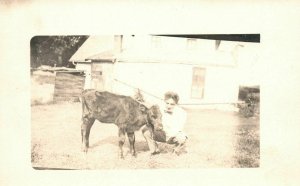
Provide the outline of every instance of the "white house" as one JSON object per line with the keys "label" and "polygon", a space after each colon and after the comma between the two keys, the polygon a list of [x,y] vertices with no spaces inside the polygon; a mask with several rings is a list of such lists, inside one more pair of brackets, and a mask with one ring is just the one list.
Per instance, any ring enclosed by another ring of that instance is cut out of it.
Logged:
{"label": "white house", "polygon": [[75,64],[77,69],[86,71],[86,79],[85,88],[95,88],[101,90],[106,90],[120,94],[132,96],[136,93],[137,89],[141,90],[146,100],[155,103],[160,101],[166,91],[174,91],[178,93],[180,97],[180,104],[185,105],[208,105],[212,106],[227,105],[238,101],[239,86],[246,85],[260,85],[260,80],[255,76],[255,72],[260,68],[257,64],[258,58],[258,43],[237,42],[175,37],[148,35],[141,35],[115,36],[91,36],[74,55],[69,61]]}
{"label": "white house", "polygon": [[100,36],[90,36],[79,49],[70,59],[69,61],[76,65],[76,69],[80,70],[84,70],[86,76],[84,89],[92,88],[96,88],[95,89],[112,91],[113,65],[115,62],[114,54],[117,52],[115,45],[120,45],[121,43],[120,37],[116,37],[113,35],[104,35]]}

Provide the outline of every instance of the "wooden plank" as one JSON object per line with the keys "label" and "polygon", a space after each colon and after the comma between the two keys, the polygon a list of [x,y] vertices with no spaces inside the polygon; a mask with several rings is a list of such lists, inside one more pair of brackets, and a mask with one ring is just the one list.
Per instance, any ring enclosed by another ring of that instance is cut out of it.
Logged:
{"label": "wooden plank", "polygon": [[81,88],[74,89],[68,88],[70,89],[55,89],[54,92],[57,93],[82,93],[83,89]]}
{"label": "wooden plank", "polygon": [[71,96],[65,96],[57,95],[59,96],[54,96],[54,99],[61,99],[66,98],[64,99],[75,98],[80,98],[80,96],[75,96],[77,95]]}
{"label": "wooden plank", "polygon": [[75,92],[77,90],[83,90],[83,87],[81,86],[71,86],[67,85],[69,86],[59,87],[55,87],[55,90],[60,90],[58,91],[67,90],[73,90],[74,88]]}
{"label": "wooden plank", "polygon": [[55,102],[62,101],[79,101],[79,97],[80,97],[83,90],[84,85],[85,77],[81,75],[76,75],[62,72],[56,74],[55,85],[54,96],[54,100]]}
{"label": "wooden plank", "polygon": [[72,91],[78,92],[83,90],[83,88],[81,87],[66,87],[64,88],[56,88],[53,90],[57,91],[55,90],[61,91],[65,91],[63,90],[69,91],[74,90]]}
{"label": "wooden plank", "polygon": [[56,80],[56,85],[63,86],[69,85],[70,86],[83,86],[84,85],[84,81],[75,81],[71,80],[73,81],[60,80]]}
{"label": "wooden plank", "polygon": [[54,102],[62,102],[66,101],[75,102],[79,102],[80,101],[79,97],[54,97]]}
{"label": "wooden plank", "polygon": [[59,96],[64,97],[76,96],[80,96],[83,94],[79,93],[54,93],[54,96],[59,97]]}
{"label": "wooden plank", "polygon": [[68,97],[66,98],[71,97],[69,98],[74,97],[81,97],[81,95],[76,95],[62,94],[58,94],[60,95],[54,94],[54,98],[59,98]]}
{"label": "wooden plank", "polygon": [[69,81],[73,82],[80,81],[84,81],[84,77],[76,78],[78,77],[58,77],[54,80],[59,81]]}
{"label": "wooden plank", "polygon": [[64,93],[66,94],[62,93],[60,94],[54,94],[54,97],[81,97],[81,94],[74,94]]}
{"label": "wooden plank", "polygon": [[55,76],[59,78],[62,77],[67,77],[71,78],[76,77],[76,78],[85,77],[82,75],[78,75],[70,74],[60,73]]}
{"label": "wooden plank", "polygon": [[71,78],[75,77],[76,78],[81,78],[85,76],[80,75],[76,75],[64,74],[60,74],[55,77],[59,78],[62,77]]}
{"label": "wooden plank", "polygon": [[62,79],[56,78],[55,81],[59,82],[63,81],[74,82],[72,83],[80,82],[84,82],[84,78],[80,79],[76,79],[70,78],[72,79],[60,78]]}
{"label": "wooden plank", "polygon": [[83,90],[84,89],[55,89],[54,94],[81,94]]}
{"label": "wooden plank", "polygon": [[[71,73],[60,71],[58,71],[57,70],[56,75],[82,75],[81,72],[75,73],[77,72],[69,72]],[[83,71],[82,70],[82,72],[83,72]]]}
{"label": "wooden plank", "polygon": [[58,75],[83,75],[81,73],[77,73],[73,72],[70,73],[66,72],[61,72],[59,71],[55,74]]}
{"label": "wooden plank", "polygon": [[84,78],[79,79],[73,78],[67,79],[69,78],[59,78],[55,79],[55,81],[60,82],[64,82],[65,81],[74,83],[79,82],[84,82]]}
{"label": "wooden plank", "polygon": [[63,90],[70,91],[72,90],[76,92],[84,90],[83,89],[83,87],[81,86],[66,86],[64,87],[54,87],[56,88],[53,90],[57,91],[55,90],[61,91],[65,91]]}
{"label": "wooden plank", "polygon": [[84,89],[78,89],[74,90],[70,89],[56,89],[55,88],[54,93],[61,94],[81,94],[83,90]]}
{"label": "wooden plank", "polygon": [[66,90],[67,91],[71,91],[72,90],[76,92],[82,91],[84,89],[81,87],[67,87],[63,88],[55,88],[54,90],[62,91]]}
{"label": "wooden plank", "polygon": [[81,88],[85,85],[83,83],[79,84],[80,83],[76,84],[72,84],[60,83],[56,83],[55,88],[59,89],[70,88]]}
{"label": "wooden plank", "polygon": [[55,96],[53,99],[54,101],[59,100],[79,100],[80,98],[80,96]]}
{"label": "wooden plank", "polygon": [[77,86],[83,86],[84,84],[84,82],[79,82],[65,81],[56,81],[56,83],[54,84],[61,85],[67,85],[74,86],[72,85]]}

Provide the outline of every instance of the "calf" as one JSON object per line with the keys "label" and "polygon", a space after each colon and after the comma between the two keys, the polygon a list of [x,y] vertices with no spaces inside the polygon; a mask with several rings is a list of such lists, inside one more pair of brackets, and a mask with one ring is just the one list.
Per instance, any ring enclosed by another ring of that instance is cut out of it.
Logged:
{"label": "calf", "polygon": [[144,125],[148,125],[158,130],[162,129],[161,117],[162,117],[159,107],[155,105],[150,108],[148,108],[142,104],[132,98],[127,96],[117,95],[106,91],[102,92],[90,89],[82,91],[82,123],[81,127],[82,143],[82,148],[84,152],[87,152],[89,145],[89,138],[90,130],[93,124],[96,119],[103,123],[113,123],[117,125],[119,130],[119,152],[120,158],[124,158],[123,153],[123,145],[125,141],[125,133],[127,133],[130,145],[130,153],[134,156],[136,156],[135,145],[134,147],[135,140],[135,136],[134,132],[140,129]]}

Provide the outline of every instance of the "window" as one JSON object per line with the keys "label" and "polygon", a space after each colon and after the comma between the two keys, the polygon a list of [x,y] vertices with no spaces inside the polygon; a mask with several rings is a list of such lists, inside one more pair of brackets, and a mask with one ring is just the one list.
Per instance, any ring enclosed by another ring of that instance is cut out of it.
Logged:
{"label": "window", "polygon": [[190,50],[195,50],[197,47],[197,40],[195,39],[187,39],[187,49]]}
{"label": "window", "polygon": [[92,74],[92,78],[103,78],[101,77],[102,75],[102,71],[92,71],[91,76]]}
{"label": "window", "polygon": [[103,72],[103,67],[101,63],[99,63],[93,62],[91,66],[91,88],[98,90],[104,90],[105,88],[105,80],[103,74],[104,70]]}
{"label": "window", "polygon": [[100,77],[104,74],[103,73],[102,65],[98,63],[92,63],[91,68],[91,74],[93,79],[100,79],[103,77]]}
{"label": "window", "polygon": [[191,93],[191,97],[194,98],[199,99],[203,99],[204,95],[205,76],[205,69],[203,68],[198,67],[194,67],[193,70],[192,84]]}
{"label": "window", "polygon": [[94,75],[102,76],[100,75],[102,75],[102,71],[93,71]]}
{"label": "window", "polygon": [[153,48],[160,48],[161,46],[161,37],[157,36],[152,36],[151,39],[151,43]]}

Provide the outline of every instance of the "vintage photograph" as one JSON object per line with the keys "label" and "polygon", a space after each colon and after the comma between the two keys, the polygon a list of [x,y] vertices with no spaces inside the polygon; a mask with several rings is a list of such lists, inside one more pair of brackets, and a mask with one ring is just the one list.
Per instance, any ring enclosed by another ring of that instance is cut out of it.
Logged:
{"label": "vintage photograph", "polygon": [[190,34],[172,35],[152,34],[146,35],[136,34],[128,35],[57,35],[33,36],[30,41],[31,115],[31,166],[37,170],[66,170],[133,169],[220,168],[260,168],[260,95],[261,79],[256,75],[262,68],[259,62],[260,52],[260,34],[216,34],[204,35]]}

